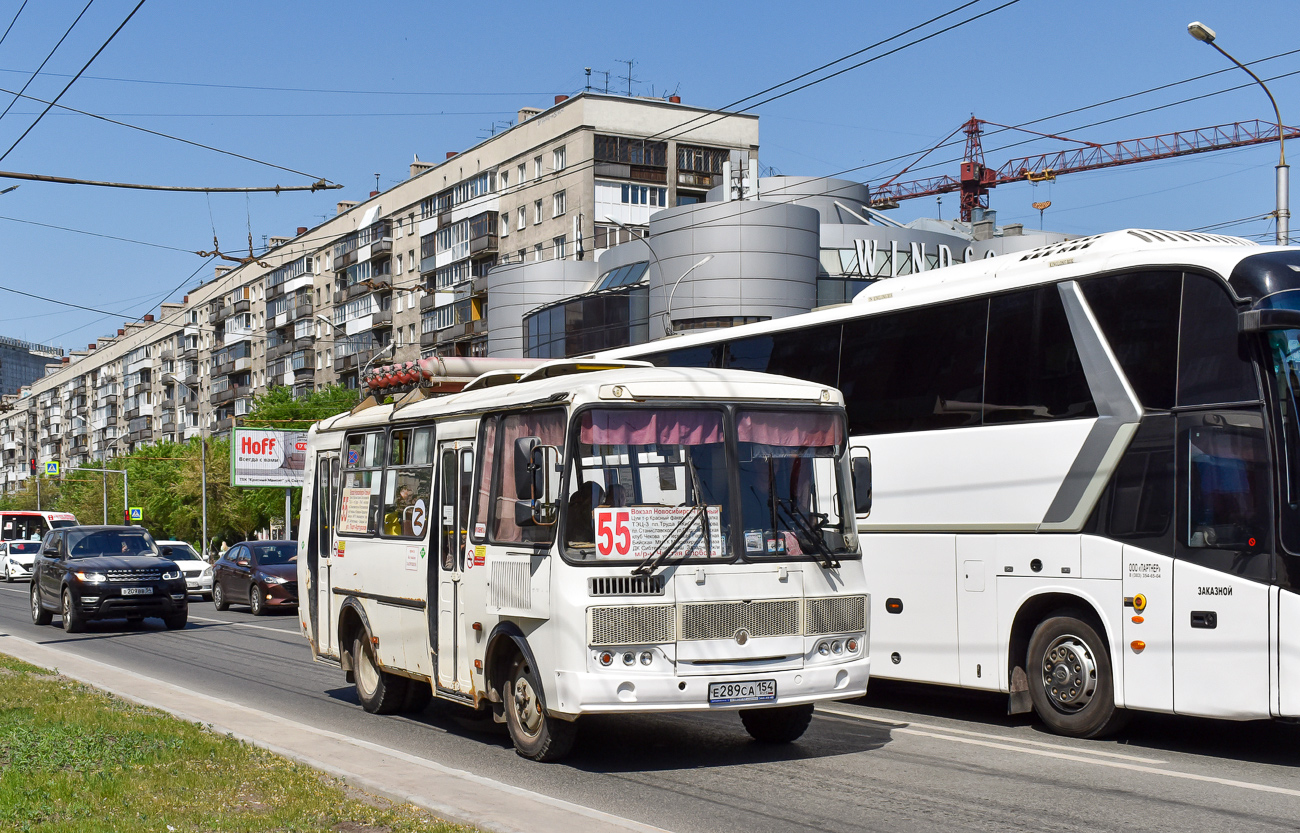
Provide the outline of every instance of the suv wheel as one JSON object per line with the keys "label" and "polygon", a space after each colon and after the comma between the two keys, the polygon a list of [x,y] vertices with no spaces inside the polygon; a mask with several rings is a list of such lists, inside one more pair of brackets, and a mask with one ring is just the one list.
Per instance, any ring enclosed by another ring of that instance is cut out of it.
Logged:
{"label": "suv wheel", "polygon": [[84,616],[77,610],[70,590],[65,589],[62,596],[62,626],[65,632],[76,633],[83,631],[85,626]]}
{"label": "suv wheel", "polygon": [[42,606],[40,599],[39,590],[35,576],[34,575],[31,585],[30,592],[31,610],[32,620],[35,625],[41,626],[48,625],[52,622],[53,614]]}

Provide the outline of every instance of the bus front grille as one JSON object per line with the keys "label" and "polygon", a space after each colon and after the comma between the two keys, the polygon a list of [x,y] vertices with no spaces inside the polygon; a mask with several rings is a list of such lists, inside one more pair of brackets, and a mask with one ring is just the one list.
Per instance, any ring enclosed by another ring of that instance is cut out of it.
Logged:
{"label": "bus front grille", "polygon": [[662,576],[639,576],[616,576],[594,577],[589,579],[589,595],[594,596],[661,596],[665,594],[664,582]]}
{"label": "bus front grille", "polygon": [[742,628],[752,637],[787,636],[800,634],[799,599],[785,599],[767,601],[711,602],[687,604],[681,606],[681,637],[683,641],[733,638]]}
{"label": "bus front grille", "polygon": [[589,631],[591,635],[591,644],[601,646],[668,643],[675,641],[674,615],[676,609],[674,605],[633,605],[635,606],[595,607],[589,609]]}
{"label": "bus front grille", "polygon": [[860,595],[819,598],[810,598],[805,601],[805,635],[822,635],[848,633],[859,633],[866,630],[866,597]]}

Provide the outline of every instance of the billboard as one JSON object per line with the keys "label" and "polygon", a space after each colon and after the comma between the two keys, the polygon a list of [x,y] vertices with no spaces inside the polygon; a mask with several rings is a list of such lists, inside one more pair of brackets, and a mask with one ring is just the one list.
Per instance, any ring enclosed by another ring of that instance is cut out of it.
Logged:
{"label": "billboard", "polygon": [[231,447],[231,485],[246,487],[303,487],[307,442],[307,433],[303,431],[286,431],[262,429],[234,428],[232,432]]}

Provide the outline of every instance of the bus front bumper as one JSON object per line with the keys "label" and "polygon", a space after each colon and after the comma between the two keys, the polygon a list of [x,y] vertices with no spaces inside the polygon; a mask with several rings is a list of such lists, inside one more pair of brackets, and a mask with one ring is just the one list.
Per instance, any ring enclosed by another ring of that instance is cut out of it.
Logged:
{"label": "bus front bumper", "polygon": [[[557,672],[556,701],[549,711],[564,715],[676,711],[703,711],[774,707],[853,698],[865,695],[869,681],[870,658],[863,658],[843,663],[811,666],[789,670],[708,676],[685,676],[619,672],[613,668],[603,672]],[[709,700],[709,683],[738,683],[772,679],[776,684],[776,699],[757,702],[711,704]]]}

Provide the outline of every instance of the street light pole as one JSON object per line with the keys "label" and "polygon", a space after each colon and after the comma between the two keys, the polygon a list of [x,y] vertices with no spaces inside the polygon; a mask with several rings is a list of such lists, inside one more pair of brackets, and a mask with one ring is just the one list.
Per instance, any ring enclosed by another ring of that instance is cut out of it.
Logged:
{"label": "street light pole", "polygon": [[[200,426],[201,470],[201,553],[206,559],[208,552],[207,495],[206,480],[206,438]],[[197,406],[197,395],[195,391],[177,378],[174,374],[165,374],[163,378],[170,378],[172,382],[187,391],[189,395],[195,398]]]}
{"label": "street light pole", "polygon": [[1262,80],[1251,70],[1215,43],[1216,32],[1198,21],[1188,25],[1188,32],[1195,39],[1209,45],[1250,75],[1265,92],[1274,108],[1278,128],[1279,150],[1279,162],[1276,168],[1276,244],[1281,245],[1289,245],[1289,169],[1285,160],[1284,129],[1278,105],[1274,97]]}

